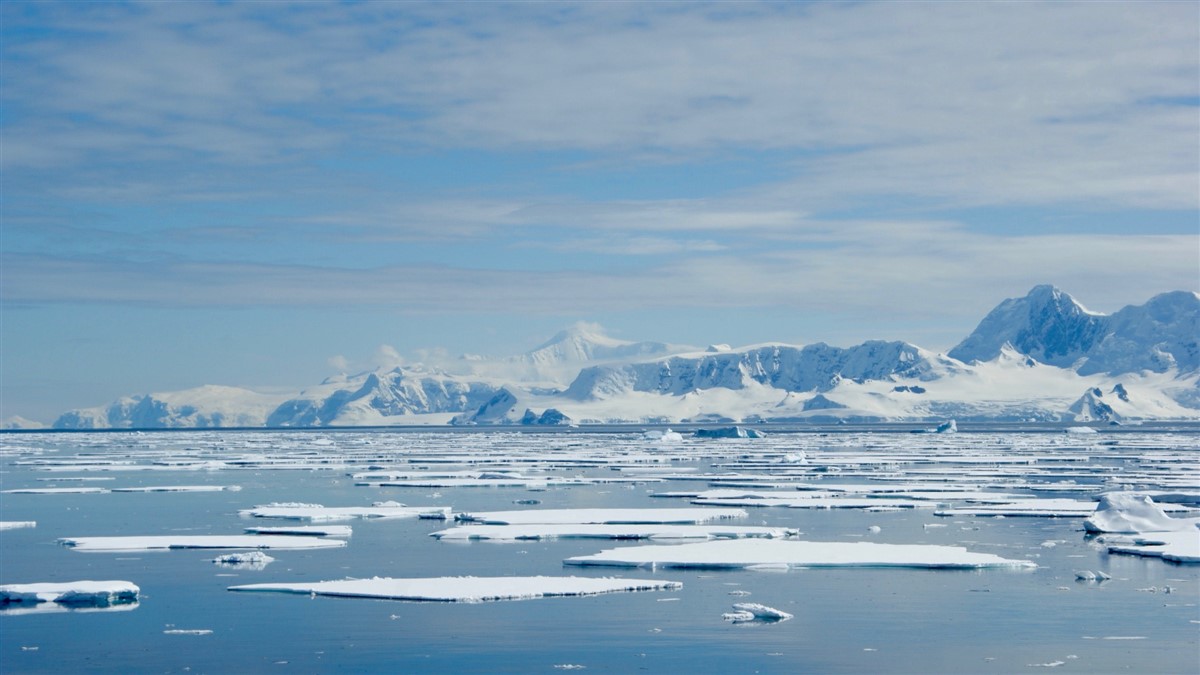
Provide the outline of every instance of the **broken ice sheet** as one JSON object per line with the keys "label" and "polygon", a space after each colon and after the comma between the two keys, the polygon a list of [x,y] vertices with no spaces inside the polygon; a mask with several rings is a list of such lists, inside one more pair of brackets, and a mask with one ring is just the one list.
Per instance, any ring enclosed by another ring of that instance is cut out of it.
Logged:
{"label": "broken ice sheet", "polygon": [[137,601],[140,591],[139,586],[127,581],[102,581],[80,580],[82,581],[20,584],[12,584],[0,586],[0,607],[31,605],[42,603],[57,603],[65,606],[84,607],[105,607],[111,605],[132,603]]}
{"label": "broken ice sheet", "polygon": [[187,549],[311,549],[346,547],[345,540],[307,537],[257,535],[157,535],[153,536],[125,536],[60,538],[59,543],[80,551],[119,551]]}
{"label": "broken ice sheet", "polygon": [[718,520],[747,517],[747,512],[741,509],[680,508],[617,508],[613,509],[593,508],[575,509],[539,509],[489,512],[472,512],[456,514],[456,520],[495,525],[568,524],[697,524]]}
{"label": "broken ice sheet", "polygon": [[362,507],[326,507],[319,504],[275,503],[257,506],[238,512],[243,516],[302,520],[309,521],[336,521],[360,518],[418,518],[447,519],[450,514],[450,508],[439,506],[408,506],[395,502],[378,502],[370,506]]}
{"label": "broken ice sheet", "polygon": [[681,588],[682,583],[670,581],[634,579],[535,576],[537,577],[470,577],[353,579],[302,583],[251,584],[229,587],[230,591],[275,592],[342,597],[369,598],[417,601],[477,603],[486,601],[531,599],[548,597],[583,596],[619,592],[674,590]]}
{"label": "broken ice sheet", "polygon": [[991,554],[970,552],[961,547],[930,545],[904,545],[867,542],[822,542],[764,539],[741,539],[663,546],[648,545],[605,550],[596,554],[569,558],[564,561],[565,565],[584,566],[715,568],[899,567],[954,569],[999,568],[1035,568],[1036,564],[1026,560],[1010,560]]}
{"label": "broken ice sheet", "polygon": [[743,538],[748,537],[781,538],[799,534],[796,530],[785,528],[757,526],[685,525],[661,525],[559,524],[535,524],[531,525],[467,525],[434,532],[429,536],[448,541],[477,540],[497,540],[502,541],[556,539],[606,539],[629,540],[638,539],[661,540],[701,540]]}

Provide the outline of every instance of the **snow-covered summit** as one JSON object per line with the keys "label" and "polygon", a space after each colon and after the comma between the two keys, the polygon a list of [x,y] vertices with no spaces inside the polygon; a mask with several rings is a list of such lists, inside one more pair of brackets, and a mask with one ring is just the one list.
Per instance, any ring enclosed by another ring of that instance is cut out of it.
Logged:
{"label": "snow-covered summit", "polygon": [[1090,311],[1068,294],[1050,285],[1035,286],[1025,297],[1007,299],[986,315],[974,332],[950,351],[948,355],[965,363],[989,361],[999,356],[1005,345],[1040,362],[1060,367],[1071,367],[1091,349],[1103,336],[1103,316]]}
{"label": "snow-covered summit", "polygon": [[563,369],[570,370],[569,380],[584,364],[650,358],[691,350],[691,347],[648,341],[638,342],[621,340],[608,336],[597,323],[578,322],[558,333],[548,341],[511,360],[527,365],[537,379],[561,379]]}

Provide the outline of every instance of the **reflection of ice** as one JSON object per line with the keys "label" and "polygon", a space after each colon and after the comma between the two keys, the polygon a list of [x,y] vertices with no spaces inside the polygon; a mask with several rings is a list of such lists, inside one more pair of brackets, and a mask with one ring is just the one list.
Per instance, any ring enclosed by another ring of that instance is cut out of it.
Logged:
{"label": "reflection of ice", "polygon": [[583,596],[619,592],[673,590],[683,587],[679,582],[656,580],[537,576],[533,577],[374,578],[304,583],[253,584],[229,587],[230,591],[253,591],[417,601],[462,602],[472,603],[501,600],[512,600],[567,596]]}

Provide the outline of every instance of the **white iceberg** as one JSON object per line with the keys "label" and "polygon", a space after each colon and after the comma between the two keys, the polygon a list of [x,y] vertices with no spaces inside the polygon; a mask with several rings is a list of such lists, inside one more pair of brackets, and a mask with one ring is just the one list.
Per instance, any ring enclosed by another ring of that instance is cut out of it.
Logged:
{"label": "white iceberg", "polygon": [[782,622],[793,618],[792,614],[757,603],[737,603],[733,605],[735,612],[723,614],[723,619],[736,623],[741,623],[754,621],[767,622]]}
{"label": "white iceberg", "polygon": [[131,603],[137,601],[140,591],[139,586],[127,581],[99,581],[83,580],[71,582],[50,583],[13,584],[0,586],[0,606],[23,605],[51,602],[67,606],[88,606],[103,607],[116,604]]}
{"label": "white iceberg", "polygon": [[229,587],[231,591],[277,592],[344,597],[371,598],[413,601],[453,602],[475,603],[488,601],[532,599],[546,597],[583,596],[619,592],[674,590],[683,587],[680,582],[635,579],[564,577],[470,577],[353,579],[304,583],[253,584]]}
{"label": "white iceberg", "polygon": [[1133,534],[1182,530],[1195,530],[1200,522],[1200,518],[1172,518],[1148,496],[1136,493],[1110,493],[1102,496],[1099,504],[1092,515],[1084,521],[1085,531],[1092,533],[1124,533]]}
{"label": "white iceberg", "polygon": [[80,551],[122,551],[188,549],[310,549],[336,548],[346,546],[345,540],[305,537],[258,535],[158,535],[154,536],[124,536],[59,538],[60,543]]}
{"label": "white iceberg", "polygon": [[465,513],[456,514],[455,518],[460,521],[497,525],[550,524],[697,524],[717,520],[747,517],[747,512],[741,509],[684,508],[677,509],[631,508],[620,509],[586,508],[582,509],[542,509]]}
{"label": "white iceberg", "polygon": [[780,538],[799,535],[798,531],[787,528],[756,526],[684,525],[660,525],[564,524],[535,524],[531,525],[467,525],[434,532],[429,536],[448,541],[479,540],[494,540],[505,541],[550,539],[687,540],[730,539],[751,537]]}
{"label": "white iceberg", "polygon": [[407,506],[393,502],[384,502],[365,507],[327,507],[317,504],[283,503],[263,505],[239,511],[240,515],[261,518],[273,518],[312,521],[337,521],[361,518],[412,518],[447,519],[450,514],[450,507],[434,506]]}
{"label": "white iceberg", "polygon": [[1036,563],[1025,560],[1010,560],[991,554],[970,552],[961,547],[933,545],[904,545],[867,542],[820,542],[772,539],[741,539],[663,546],[651,545],[609,549],[596,554],[569,558],[564,561],[566,565],[591,566],[694,568],[755,568],[772,569],[822,567],[904,567],[948,569],[1003,568],[1034,568]]}

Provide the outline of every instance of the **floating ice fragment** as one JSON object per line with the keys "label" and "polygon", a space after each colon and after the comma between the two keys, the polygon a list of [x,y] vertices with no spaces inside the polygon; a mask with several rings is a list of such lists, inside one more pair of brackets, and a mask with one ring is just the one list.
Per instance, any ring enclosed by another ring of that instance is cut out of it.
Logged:
{"label": "floating ice fragment", "polygon": [[868,531],[872,533],[880,533],[881,531],[881,527],[876,525],[871,525],[873,526],[868,527]]}
{"label": "floating ice fragment", "polygon": [[1084,521],[1084,529],[1091,533],[1119,533],[1136,534],[1185,530],[1195,531],[1200,522],[1200,518],[1172,518],[1148,496],[1136,493],[1109,493],[1102,496],[1099,504],[1092,515]]}
{"label": "floating ice fragment", "polygon": [[0,521],[0,530],[27,528],[32,528],[36,527],[36,521]]}
{"label": "floating ice fragment", "polygon": [[247,527],[244,531],[250,534],[267,535],[310,536],[347,537],[352,536],[352,527],[344,525],[322,525],[318,526],[293,526],[271,527]]}
{"label": "floating ice fragment", "polygon": [[1032,568],[1037,566],[1031,561],[1005,559],[991,554],[970,552],[960,547],[929,545],[902,545],[865,542],[822,542],[764,539],[742,539],[664,546],[639,546],[605,550],[596,554],[569,558],[564,561],[565,565],[589,566],[768,569],[818,567],[903,567],[957,569],[992,568]]}
{"label": "floating ice fragment", "polygon": [[463,513],[456,514],[456,520],[496,525],[557,524],[696,524],[724,519],[744,518],[748,513],[741,509],[684,508],[678,509],[633,508],[619,509],[540,509],[509,511]]}
{"label": "floating ice fragment", "polygon": [[240,515],[263,518],[274,518],[313,521],[335,521],[359,518],[412,518],[445,519],[450,516],[450,508],[439,506],[412,507],[394,502],[378,502],[369,507],[326,507],[308,504],[278,504],[258,506],[240,511]]}
{"label": "floating ice fragment", "polygon": [[220,556],[213,559],[214,563],[230,567],[234,567],[240,569],[264,569],[267,565],[276,559],[260,551],[250,551],[252,552],[233,553]]}
{"label": "floating ice fragment", "polygon": [[781,538],[797,535],[798,531],[789,529],[758,526],[682,525],[538,524],[528,525],[467,525],[434,532],[429,536],[448,541],[477,540],[498,540],[502,541],[558,539],[675,540],[703,540],[757,537],[766,538]]}
{"label": "floating ice fragment", "polygon": [[379,578],[299,583],[255,584],[229,587],[230,591],[253,591],[417,601],[460,602],[472,603],[501,600],[512,600],[567,596],[583,596],[617,592],[672,590],[682,588],[682,583],[671,581],[605,578],[557,577],[453,577],[431,578]]}
{"label": "floating ice fragment", "polygon": [[163,631],[164,634],[173,635],[208,635],[213,633],[212,629],[168,629]]}
{"label": "floating ice fragment", "polygon": [[197,535],[185,536],[163,535],[159,536],[127,536],[60,538],[59,543],[81,551],[124,551],[168,549],[309,549],[343,547],[347,543],[342,540],[306,537],[247,535]]}
{"label": "floating ice fragment", "polygon": [[83,581],[51,583],[13,584],[0,586],[0,607],[51,602],[69,606],[90,606],[103,607],[116,604],[137,602],[140,589],[134,584],[127,581]]}

